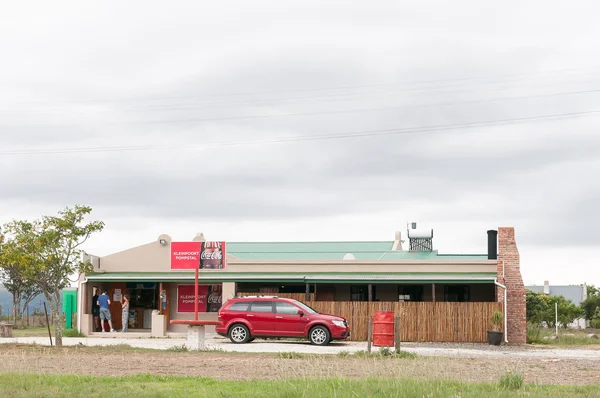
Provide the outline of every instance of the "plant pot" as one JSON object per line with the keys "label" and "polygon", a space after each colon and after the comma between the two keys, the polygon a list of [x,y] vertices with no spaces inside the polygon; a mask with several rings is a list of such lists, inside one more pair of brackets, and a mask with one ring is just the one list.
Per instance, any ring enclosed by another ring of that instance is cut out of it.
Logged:
{"label": "plant pot", "polygon": [[501,345],[503,336],[503,332],[501,331],[487,331],[488,340],[488,344],[497,346]]}

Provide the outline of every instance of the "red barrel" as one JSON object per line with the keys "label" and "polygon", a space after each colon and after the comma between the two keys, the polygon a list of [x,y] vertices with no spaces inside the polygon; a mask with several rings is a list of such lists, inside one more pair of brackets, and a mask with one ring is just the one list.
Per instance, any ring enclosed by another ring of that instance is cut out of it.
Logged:
{"label": "red barrel", "polygon": [[394,347],[394,312],[375,312],[373,319],[373,332],[372,336],[373,338],[372,345],[375,346]]}

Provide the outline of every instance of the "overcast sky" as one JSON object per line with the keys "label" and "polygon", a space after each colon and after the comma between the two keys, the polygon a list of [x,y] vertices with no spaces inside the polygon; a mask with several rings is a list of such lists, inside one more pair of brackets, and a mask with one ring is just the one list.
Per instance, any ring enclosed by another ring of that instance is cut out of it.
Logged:
{"label": "overcast sky", "polygon": [[389,240],[411,220],[434,229],[434,247],[445,253],[486,253],[486,229],[514,225],[526,284],[600,283],[600,51],[600,4],[594,0],[565,3],[559,7],[543,1],[510,1],[501,3],[422,1],[330,1],[124,2],[3,2],[0,11],[0,222],[55,213],[66,205],[87,204],[94,207],[94,217],[106,221],[106,230],[87,244],[87,251],[101,256],[155,240],[162,232],[184,241],[203,231],[207,238],[232,241],[329,240]]}

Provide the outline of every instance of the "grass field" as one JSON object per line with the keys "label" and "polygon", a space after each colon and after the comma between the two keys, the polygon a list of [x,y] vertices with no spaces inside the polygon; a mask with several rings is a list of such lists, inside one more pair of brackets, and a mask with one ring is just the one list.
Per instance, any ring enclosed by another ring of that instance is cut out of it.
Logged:
{"label": "grass field", "polygon": [[[47,327],[41,327],[39,328],[33,328],[17,329],[13,329],[13,337],[48,337],[48,331]],[[54,335],[54,327],[51,326],[51,331],[53,337]]]}
{"label": "grass field", "polygon": [[600,345],[600,339],[592,339],[588,337],[588,334],[595,334],[600,337],[600,330],[596,329],[575,330],[571,329],[559,329],[558,339],[556,340],[550,339],[550,337],[555,336],[555,329],[541,328],[528,324],[527,329],[527,342],[531,344],[539,344],[557,346],[573,346],[596,345]]}
{"label": "grass field", "polygon": [[102,397],[125,396],[164,397],[351,397],[480,397],[513,397],[517,396],[538,397],[554,396],[559,397],[600,397],[600,385],[582,386],[544,386],[528,384],[511,388],[500,383],[470,383],[446,381],[425,381],[377,379],[352,380],[344,379],[303,379],[272,381],[219,381],[207,378],[142,375],[119,377],[98,377],[94,376],[11,374],[0,374],[0,396],[11,397]]}

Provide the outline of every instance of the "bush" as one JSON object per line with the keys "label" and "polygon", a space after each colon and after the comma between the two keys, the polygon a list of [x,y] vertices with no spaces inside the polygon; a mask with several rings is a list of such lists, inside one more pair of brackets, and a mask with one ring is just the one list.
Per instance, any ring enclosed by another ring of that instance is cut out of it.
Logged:
{"label": "bush", "polygon": [[63,337],[80,338],[88,337],[86,335],[80,332],[76,329],[64,329],[62,335]]}
{"label": "bush", "polygon": [[517,390],[522,388],[524,383],[524,376],[518,373],[514,373],[509,370],[505,375],[501,376],[499,383],[500,387],[504,389],[511,390]]}
{"label": "bush", "polygon": [[542,338],[542,331],[541,327],[537,324],[528,321],[526,331],[526,335],[527,343],[530,344],[540,344],[544,342]]}
{"label": "bush", "polygon": [[600,329],[600,307],[598,307],[597,309],[596,307],[595,313],[590,322],[590,324],[591,328],[598,329]]}

